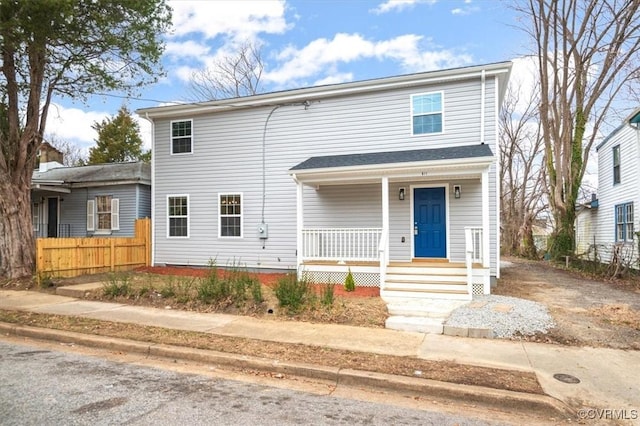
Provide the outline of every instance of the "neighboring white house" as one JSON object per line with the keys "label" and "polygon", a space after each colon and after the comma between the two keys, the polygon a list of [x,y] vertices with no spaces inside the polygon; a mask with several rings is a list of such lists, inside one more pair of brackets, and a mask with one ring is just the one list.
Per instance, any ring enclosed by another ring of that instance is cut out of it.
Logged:
{"label": "neighboring white house", "polygon": [[594,235],[590,237],[595,242],[598,258],[604,262],[610,262],[615,248],[627,263],[637,258],[638,254],[637,246],[638,238],[635,233],[639,230],[638,220],[635,216],[635,211],[640,205],[640,132],[638,128],[640,124],[640,108],[632,114],[597,146],[598,158],[598,197],[593,230]]}
{"label": "neighboring white house", "polygon": [[265,270],[293,270],[315,281],[341,283],[350,268],[359,286],[381,286],[381,297],[432,297],[470,299],[473,294],[489,293],[491,278],[499,277],[499,212],[497,174],[498,114],[511,69],[510,61],[485,65],[306,88],[209,102],[141,109],[136,112],[153,123],[152,176],[153,200],[153,264],[205,265],[214,258],[219,266],[236,263]]}

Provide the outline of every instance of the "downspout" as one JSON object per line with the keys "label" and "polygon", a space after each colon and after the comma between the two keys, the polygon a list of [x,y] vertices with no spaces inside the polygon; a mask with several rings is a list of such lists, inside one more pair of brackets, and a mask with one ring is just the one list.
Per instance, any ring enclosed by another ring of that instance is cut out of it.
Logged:
{"label": "downspout", "polygon": [[156,237],[155,227],[156,229],[155,218],[156,216],[155,211],[156,207],[155,202],[156,181],[155,176],[155,123],[149,116],[147,111],[144,118],[151,123],[151,229],[151,255],[150,266],[155,266]]}
{"label": "downspout", "polygon": [[481,114],[480,121],[480,140],[481,144],[485,144],[485,111],[486,91],[485,72],[484,68],[481,72],[481,107],[480,116]]}
{"label": "downspout", "polygon": [[[262,139],[262,192],[261,215],[261,226],[264,227],[265,225],[265,217],[266,195],[266,134],[269,121],[274,112],[284,105],[277,105],[272,108],[267,117],[265,121],[263,130]],[[266,238],[262,238],[262,248],[264,251],[266,244]]]}

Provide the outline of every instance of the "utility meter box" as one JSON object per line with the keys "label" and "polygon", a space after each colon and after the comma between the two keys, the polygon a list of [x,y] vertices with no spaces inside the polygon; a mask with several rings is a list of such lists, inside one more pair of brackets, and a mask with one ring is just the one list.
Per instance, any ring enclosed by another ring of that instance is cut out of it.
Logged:
{"label": "utility meter box", "polygon": [[268,225],[264,223],[261,223],[258,227],[258,235],[260,239],[267,239],[268,237]]}

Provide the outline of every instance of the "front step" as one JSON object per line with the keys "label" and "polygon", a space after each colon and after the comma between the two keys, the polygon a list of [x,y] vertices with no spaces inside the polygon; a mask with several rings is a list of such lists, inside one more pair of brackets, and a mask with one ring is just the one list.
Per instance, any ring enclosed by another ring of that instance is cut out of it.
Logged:
{"label": "front step", "polygon": [[385,323],[386,328],[405,331],[412,331],[435,334],[443,334],[444,323],[453,310],[469,302],[465,300],[421,299],[394,297],[386,297],[388,309],[390,316]]}

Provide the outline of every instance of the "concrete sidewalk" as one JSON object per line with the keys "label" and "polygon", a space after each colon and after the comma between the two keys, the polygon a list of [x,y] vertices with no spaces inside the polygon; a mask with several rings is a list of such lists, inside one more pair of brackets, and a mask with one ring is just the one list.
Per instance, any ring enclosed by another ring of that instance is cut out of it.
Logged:
{"label": "concrete sidewalk", "polygon": [[[477,339],[330,324],[316,324],[279,321],[232,315],[179,311],[82,300],[71,297],[24,291],[0,290],[0,309],[17,310],[60,315],[71,315],[104,320],[280,342],[297,343],[356,351],[402,356],[413,356],[424,359],[453,361],[464,364],[494,367],[506,369],[535,372],[546,394],[576,409],[589,408],[598,410],[586,414],[600,416],[603,410],[624,410],[625,418],[639,424],[640,408],[640,382],[637,377],[640,364],[640,352],[597,348],[583,348],[493,339]],[[581,383],[571,384],[554,379],[554,374],[567,374],[578,378]]]}

